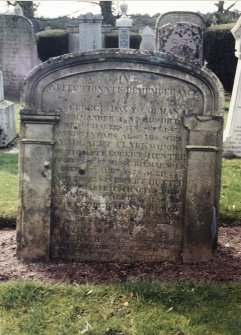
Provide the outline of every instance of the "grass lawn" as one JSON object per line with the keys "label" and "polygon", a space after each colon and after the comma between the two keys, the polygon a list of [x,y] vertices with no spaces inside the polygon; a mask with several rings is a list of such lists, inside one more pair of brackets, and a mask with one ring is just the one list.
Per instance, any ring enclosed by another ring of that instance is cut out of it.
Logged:
{"label": "grass lawn", "polygon": [[0,151],[0,224],[5,223],[13,223],[16,221],[17,207],[17,196],[18,174],[18,154],[2,153]]}
{"label": "grass lawn", "polygon": [[220,202],[220,213],[222,222],[226,225],[235,224],[241,224],[241,183],[240,185],[241,179],[241,159],[235,159],[231,160],[223,160],[222,167],[222,180]]}
{"label": "grass lawn", "polygon": [[220,335],[240,335],[241,325],[241,284],[229,284],[221,285],[206,283],[197,284],[188,282],[182,283],[138,282],[104,286],[100,285],[92,286],[88,285],[52,284],[45,284],[26,281],[22,282],[8,282],[0,285],[0,308],[2,320],[0,324],[1,335],[77,335],[81,334],[92,335]]}

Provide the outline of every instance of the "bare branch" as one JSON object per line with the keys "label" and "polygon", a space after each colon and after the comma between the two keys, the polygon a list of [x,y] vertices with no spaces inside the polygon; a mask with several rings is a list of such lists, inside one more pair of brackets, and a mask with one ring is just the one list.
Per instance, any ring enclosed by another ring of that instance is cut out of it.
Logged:
{"label": "bare branch", "polygon": [[225,11],[225,12],[230,10],[232,7],[236,5],[236,3],[240,2],[238,1],[236,1],[230,5]]}

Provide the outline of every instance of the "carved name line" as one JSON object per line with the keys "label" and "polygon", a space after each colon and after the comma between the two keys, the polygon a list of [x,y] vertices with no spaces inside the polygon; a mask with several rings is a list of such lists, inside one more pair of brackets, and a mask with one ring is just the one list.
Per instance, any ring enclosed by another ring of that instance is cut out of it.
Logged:
{"label": "carved name line", "polygon": [[[172,173],[166,169],[162,170],[163,169],[154,169],[156,168],[148,169],[134,169],[138,166],[138,161],[136,167],[136,164],[132,164],[133,167],[131,171],[133,175],[145,176],[152,177],[164,177],[168,175],[172,178],[182,178],[182,174],[178,173],[179,172],[178,167],[184,168],[184,165],[179,164],[175,164],[175,172]],[[63,160],[58,159],[58,164],[59,168],[58,172],[65,171],[65,170],[70,171],[80,171],[79,174],[81,175],[85,175],[85,173],[93,173],[94,176],[96,171],[96,166],[92,167],[89,163],[93,162],[91,160],[88,164],[87,162],[88,166],[87,171],[83,170],[80,166],[81,165],[79,161],[75,159],[71,159],[71,161],[67,159],[61,159]],[[120,163],[120,167],[114,167],[111,160],[103,161],[104,164],[99,165],[99,172],[111,174],[119,174],[117,173],[128,174],[130,169],[126,170]],[[168,164],[164,164],[170,169],[171,165],[167,163]],[[55,161],[56,163],[56,158]]]}
{"label": "carved name line", "polygon": [[[132,116],[126,117],[120,116],[106,115],[80,114],[67,113],[64,115],[60,117],[64,120],[75,120],[86,121],[91,122],[91,121],[104,123],[109,122],[113,126],[113,122],[128,123],[157,123],[164,124],[177,125],[181,124],[181,119],[179,118],[167,117],[154,117],[150,116],[136,117],[130,117]],[[182,110],[182,112],[186,112],[183,109]],[[175,112],[177,111],[175,108]],[[89,123],[86,124],[89,125]]]}
{"label": "carved name line", "polygon": [[[160,114],[161,115],[179,115],[188,112],[182,108],[175,107],[171,107],[168,105],[174,105],[179,106],[180,104],[173,101],[168,101],[164,106],[162,103],[162,107],[157,107],[159,108],[147,106],[133,106],[125,105],[121,106],[109,105],[110,106],[104,105],[92,105],[72,104],[68,106],[69,110],[73,113],[63,115],[63,119],[67,118],[71,118],[71,114],[76,116],[72,117],[73,119],[80,114],[72,114],[78,112],[95,112],[103,114],[104,113],[113,113],[123,114],[132,114],[136,113],[139,115],[142,113],[150,113],[156,115]],[[132,122],[134,117],[130,116],[129,118],[132,118]],[[138,118],[138,120],[142,118]]]}
{"label": "carved name line", "polygon": [[[160,151],[169,150],[176,150],[176,152],[179,148],[178,145],[174,144],[161,144],[158,142],[144,143],[146,142],[134,142],[126,139],[126,141],[121,141],[121,140],[113,142],[114,141],[102,140],[81,140],[73,138],[69,138],[68,142],[70,146],[84,148],[88,147],[90,148],[94,147],[95,148],[101,147],[106,148],[115,147],[118,151],[118,149],[122,150],[125,149],[132,150],[130,149],[143,150],[156,150]],[[56,142],[62,145],[62,144],[66,144],[66,138],[64,137],[62,138],[58,138]],[[112,151],[106,153],[106,155],[112,155]],[[86,150],[84,154],[87,154]],[[90,155],[93,155],[92,151]]]}
{"label": "carved name line", "polygon": [[77,92],[95,94],[111,95],[116,94],[130,94],[138,96],[141,95],[145,96],[148,95],[162,97],[174,97],[179,98],[188,97],[194,99],[201,99],[201,94],[198,90],[181,88],[177,90],[173,88],[149,87],[144,87],[139,83],[139,87],[127,86],[109,86],[95,85],[73,84],[67,84],[61,83],[59,84],[51,84],[49,87],[50,92],[65,92],[72,93]]}
{"label": "carved name line", "polygon": [[[185,161],[187,160],[187,156],[185,154],[181,153],[171,153],[149,152],[139,151],[141,152],[136,151],[132,152],[133,151],[113,151],[111,150],[106,152],[101,150],[102,151],[94,151],[90,153],[90,155],[103,156],[115,157],[124,158],[138,158],[145,159],[143,158],[150,159],[159,159],[157,160],[163,159],[171,161]],[[78,150],[74,149],[75,150],[71,149],[68,150],[60,148],[58,150],[56,147],[55,152],[59,154],[65,154],[82,155],[86,155],[86,151],[82,149]],[[152,146],[152,149],[156,148],[157,151],[161,150],[161,146],[166,146],[164,145],[158,145],[156,146]],[[135,143],[137,144],[136,148],[142,149],[142,147],[137,145],[139,143]],[[61,157],[59,156],[55,156],[59,158]],[[159,164],[163,164],[160,161]],[[166,166],[167,162],[165,162]]]}
{"label": "carved name line", "polygon": [[146,194],[148,195],[153,194],[157,194],[161,192],[165,194],[178,194],[179,191],[173,190],[167,188],[162,190],[158,189],[152,189],[148,187],[145,186],[141,187],[129,185],[124,185],[126,186],[120,185],[114,185],[116,184],[108,185],[109,184],[103,185],[98,184],[94,185],[89,185],[89,189],[92,191],[109,192],[114,192],[127,194],[131,193],[140,194]]}
{"label": "carved name line", "polygon": [[[169,135],[165,133],[162,134],[160,133],[154,135],[152,134],[146,134],[142,132],[141,134],[129,133],[124,132],[122,137],[120,134],[119,134],[111,132],[105,132],[103,131],[91,132],[92,131],[88,132],[88,136],[92,138],[103,139],[115,139],[122,138],[126,140],[137,140],[142,141],[146,140],[153,141],[159,141],[162,139],[166,142],[176,143],[182,140],[180,135]],[[80,131],[75,125],[74,129],[66,130],[58,130],[58,137],[60,138],[68,136],[70,138],[79,138],[80,134],[82,134],[86,137],[86,131]],[[175,149],[174,147],[170,147],[170,149]]]}
{"label": "carved name line", "polygon": [[[145,130],[151,132],[158,132],[158,134],[160,130],[165,133],[171,133],[169,132],[176,133],[180,133],[180,127],[163,124],[156,125],[154,124],[131,125],[127,124],[110,124],[98,123],[100,124],[92,123],[94,124],[82,122],[84,123],[78,124],[75,126],[80,128],[79,129],[79,133],[81,132],[86,134],[86,129],[93,130],[91,129],[100,130],[104,130],[117,131],[122,130],[128,132],[132,132],[136,130],[141,130],[141,131]],[[70,126],[73,124],[67,124],[67,126],[70,125]]]}

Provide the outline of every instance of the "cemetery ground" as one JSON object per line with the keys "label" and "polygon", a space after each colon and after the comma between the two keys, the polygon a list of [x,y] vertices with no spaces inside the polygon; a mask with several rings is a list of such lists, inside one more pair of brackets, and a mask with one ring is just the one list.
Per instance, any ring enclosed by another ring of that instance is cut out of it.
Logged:
{"label": "cemetery ground", "polygon": [[196,264],[167,263],[169,262],[147,264],[143,263],[131,264],[104,263],[38,264],[23,264],[16,259],[15,231],[14,227],[17,210],[18,155],[11,150],[1,150],[0,155],[0,228],[0,305],[0,335],[38,334],[55,335],[93,334],[98,335],[126,335],[130,334],[147,335],[165,334],[176,335],[240,335],[241,331],[241,191],[239,183],[241,179],[241,159],[223,160],[221,198],[220,202],[221,224],[217,251],[212,260],[206,263]]}

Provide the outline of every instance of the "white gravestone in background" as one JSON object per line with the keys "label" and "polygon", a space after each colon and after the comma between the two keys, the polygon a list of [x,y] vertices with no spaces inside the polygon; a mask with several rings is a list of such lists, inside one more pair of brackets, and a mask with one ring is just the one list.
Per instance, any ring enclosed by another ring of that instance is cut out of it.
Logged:
{"label": "white gravestone in background", "polygon": [[153,29],[148,26],[147,26],[142,29],[141,34],[142,39],[141,41],[140,48],[141,50],[145,49],[150,51],[154,51],[155,47],[155,33]]}
{"label": "white gravestone in background", "polygon": [[2,72],[0,72],[0,148],[6,147],[16,136],[16,129],[15,120],[14,105],[12,102],[5,100],[4,99],[3,79]]}
{"label": "white gravestone in background", "polygon": [[101,49],[102,47],[101,25],[102,20],[102,16],[100,15],[95,15],[91,13],[86,13],[88,14],[82,15],[79,18],[79,49],[82,50],[90,50]]}
{"label": "white gravestone in background", "polygon": [[128,18],[127,13],[126,15],[128,7],[127,4],[124,3],[120,5],[120,8],[122,12],[122,15],[120,19],[116,20],[116,26],[118,29],[118,47],[121,48],[130,48],[130,29],[132,25],[132,19]]}
{"label": "white gravestone in background", "polygon": [[224,156],[234,156],[241,157],[241,18],[238,19],[237,23],[231,31],[236,41],[235,46],[236,51],[235,54],[237,56],[238,60],[231,99],[226,128],[224,132],[224,147],[223,145]]}

